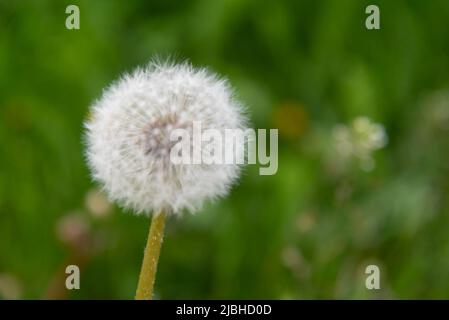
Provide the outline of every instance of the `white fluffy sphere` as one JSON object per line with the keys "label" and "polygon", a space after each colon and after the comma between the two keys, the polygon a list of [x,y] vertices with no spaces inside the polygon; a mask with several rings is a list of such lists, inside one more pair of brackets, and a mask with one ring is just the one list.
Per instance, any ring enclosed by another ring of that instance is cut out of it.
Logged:
{"label": "white fluffy sphere", "polygon": [[86,123],[86,156],[94,179],[102,184],[110,199],[137,213],[157,213],[163,210],[176,214],[185,210],[193,211],[200,208],[204,200],[224,196],[240,174],[240,164],[174,164],[170,159],[170,151],[173,146],[170,136],[172,130],[181,128],[191,130],[193,122],[200,122],[202,130],[215,129],[222,132],[226,129],[245,129],[246,119],[243,114],[243,108],[233,97],[233,93],[226,80],[221,79],[204,69],[195,69],[187,63],[177,65],[150,63],[148,67],[137,70],[111,85],[93,105],[89,119]]}

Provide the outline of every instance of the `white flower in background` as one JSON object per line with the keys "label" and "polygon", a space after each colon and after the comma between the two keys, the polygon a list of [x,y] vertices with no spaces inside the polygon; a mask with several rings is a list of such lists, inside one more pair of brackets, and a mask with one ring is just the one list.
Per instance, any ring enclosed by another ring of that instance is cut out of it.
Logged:
{"label": "white flower in background", "polygon": [[359,160],[362,169],[366,171],[371,171],[375,166],[375,162],[372,153],[376,150],[383,148],[387,143],[387,136],[383,125],[374,123],[367,117],[357,117],[349,126],[340,124],[335,127],[333,131],[333,136],[335,145],[338,152],[343,158],[348,159],[353,157]]}
{"label": "white flower in background", "polygon": [[20,298],[22,294],[22,287],[16,277],[10,274],[6,273],[0,273],[0,300],[6,299],[7,300],[15,300],[20,299]]}
{"label": "white flower in background", "polygon": [[72,248],[78,248],[83,246],[88,238],[90,230],[90,225],[89,223],[82,213],[83,212],[73,211],[75,212],[70,212],[63,216],[59,219],[56,228],[56,233],[59,240],[66,245]]}
{"label": "white flower in background", "polygon": [[104,193],[96,188],[94,188],[89,190],[86,194],[85,199],[85,205],[89,213],[93,216],[97,218],[102,218],[107,216],[112,210],[112,206]]}
{"label": "white flower in background", "polygon": [[[211,199],[226,195],[230,187],[239,176],[240,168],[238,164],[192,164],[173,164],[170,160],[170,151],[174,144],[170,139],[171,132],[176,129],[192,130],[193,122],[200,121],[202,130],[215,129],[224,132],[224,129],[244,129],[246,121],[241,104],[234,100],[232,90],[227,81],[219,78],[205,69],[195,69],[187,63],[178,65],[150,63],[148,67],[124,76],[107,89],[102,96],[91,108],[91,116],[85,125],[87,129],[87,158],[94,179],[101,183],[111,199],[119,202],[123,207],[131,209],[138,213],[147,213],[164,211],[178,213],[185,209],[192,211],[198,209],[206,199]],[[210,142],[204,142],[205,150],[210,150]]]}

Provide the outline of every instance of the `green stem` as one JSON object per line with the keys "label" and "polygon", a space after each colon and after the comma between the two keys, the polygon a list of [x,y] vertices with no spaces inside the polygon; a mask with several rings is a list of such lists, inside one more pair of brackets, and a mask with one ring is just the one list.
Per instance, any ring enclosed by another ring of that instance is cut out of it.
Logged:
{"label": "green stem", "polygon": [[163,241],[166,214],[165,212],[161,212],[153,216],[146,246],[137,289],[135,297],[136,300],[151,300],[153,295],[153,291],[161,246]]}

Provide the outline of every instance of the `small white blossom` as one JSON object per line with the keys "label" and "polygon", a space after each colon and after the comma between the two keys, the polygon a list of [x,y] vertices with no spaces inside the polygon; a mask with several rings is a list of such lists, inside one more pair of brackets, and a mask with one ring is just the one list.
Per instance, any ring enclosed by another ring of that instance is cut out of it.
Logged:
{"label": "small white blossom", "polygon": [[367,117],[357,117],[349,126],[341,124],[336,126],[333,131],[334,141],[338,152],[343,158],[350,159],[352,156],[359,160],[363,170],[368,171],[372,170],[375,166],[374,158],[372,157],[372,153],[376,150],[383,148],[387,143],[387,136],[383,125],[374,123]]}
{"label": "small white blossom", "polygon": [[213,129],[224,131],[224,129],[244,129],[246,122],[242,105],[234,99],[232,90],[227,81],[219,78],[204,69],[195,69],[187,63],[178,65],[150,63],[148,67],[139,69],[115,82],[91,108],[91,118],[86,122],[87,158],[94,179],[102,184],[110,199],[119,202],[123,207],[131,209],[138,213],[157,213],[163,210],[173,213],[179,213],[184,209],[192,211],[199,209],[204,201],[226,195],[240,173],[240,166],[236,164],[174,164],[170,159],[170,151],[174,144],[170,139],[170,133],[176,129],[192,130],[193,121],[201,122],[202,130]]}
{"label": "small white blossom", "polygon": [[85,196],[85,205],[88,212],[93,216],[97,218],[102,218],[107,216],[111,212],[112,206],[108,200],[105,194],[96,188],[95,188],[88,191]]}

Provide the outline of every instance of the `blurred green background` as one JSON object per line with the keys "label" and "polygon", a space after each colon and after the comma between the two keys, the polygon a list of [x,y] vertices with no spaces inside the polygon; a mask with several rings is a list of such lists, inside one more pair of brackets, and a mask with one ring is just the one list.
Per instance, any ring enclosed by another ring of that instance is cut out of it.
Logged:
{"label": "blurred green background", "polygon": [[[206,207],[198,214],[169,219],[159,266],[156,290],[159,299],[192,298],[200,299],[237,298],[303,299],[318,298],[449,298],[449,28],[449,2],[445,0],[423,1],[361,1],[357,0],[259,1],[255,0],[129,1],[0,1],[0,298],[133,299],[150,219],[138,217],[107,204],[90,179],[83,155],[83,124],[89,105],[101,95],[102,89],[121,74],[147,62],[156,55],[190,60],[195,66],[206,66],[230,79],[242,101],[248,106],[254,128],[279,128],[279,171],[273,176],[259,176],[257,164],[249,166],[229,197]],[[60,289],[65,280],[64,267],[72,262],[81,266],[81,289],[69,292]],[[377,3],[381,12],[381,30],[365,29],[365,7]],[[365,289],[365,268],[374,263],[381,269],[381,290]],[[81,30],[66,30],[67,5],[78,4],[81,14]],[[385,146],[372,146],[379,136]],[[386,138],[379,135],[384,127]]]}

